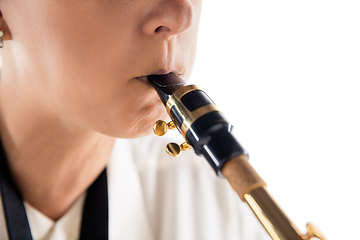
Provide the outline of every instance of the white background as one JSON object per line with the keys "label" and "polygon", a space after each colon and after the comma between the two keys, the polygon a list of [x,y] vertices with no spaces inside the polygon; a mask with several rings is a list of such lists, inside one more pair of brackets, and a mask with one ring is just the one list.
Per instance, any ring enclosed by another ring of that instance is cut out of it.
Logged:
{"label": "white background", "polygon": [[360,115],[360,1],[335,0],[269,1],[260,0],[256,1],[204,0],[202,17],[199,34],[197,59],[191,80],[205,90],[234,125],[237,137],[250,154],[250,161],[268,185],[268,189],[280,205],[299,228],[304,232],[306,222],[311,221],[320,227],[329,240],[346,239],[360,239]]}

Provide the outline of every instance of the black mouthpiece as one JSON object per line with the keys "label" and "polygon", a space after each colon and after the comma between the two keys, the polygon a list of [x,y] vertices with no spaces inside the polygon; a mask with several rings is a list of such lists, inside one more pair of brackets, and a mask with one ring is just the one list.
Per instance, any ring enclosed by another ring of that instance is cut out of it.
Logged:
{"label": "black mouthpiece", "polygon": [[157,92],[160,98],[164,104],[165,106],[167,101],[174,92],[185,85],[185,81],[173,73],[168,73],[170,74],[162,75],[150,75],[149,74],[148,79],[153,86],[154,88]]}

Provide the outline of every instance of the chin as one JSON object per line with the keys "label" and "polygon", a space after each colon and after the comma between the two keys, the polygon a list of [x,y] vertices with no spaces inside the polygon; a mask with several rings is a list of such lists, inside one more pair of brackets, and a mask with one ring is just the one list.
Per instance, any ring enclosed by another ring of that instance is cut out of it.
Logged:
{"label": "chin", "polygon": [[124,129],[114,129],[116,130],[101,132],[104,134],[112,137],[119,138],[130,139],[142,137],[154,134],[153,129],[153,125],[154,125],[156,121],[154,121],[150,123],[145,125],[135,126],[134,128]]}
{"label": "chin", "polygon": [[107,129],[103,129],[104,125],[102,125],[102,129],[97,132],[113,137],[120,138],[128,138],[126,139],[142,137],[149,135],[154,134],[153,129],[155,123],[159,120],[163,120],[167,122],[171,120],[170,119],[166,112],[165,108],[162,104],[154,104],[151,108],[143,109],[136,113],[129,114],[124,118],[123,116],[115,119],[122,119],[116,121],[112,124],[107,125]]}
{"label": "chin", "polygon": [[108,137],[119,138],[128,139],[137,138],[150,135],[154,132],[152,132],[152,126],[151,128],[149,124],[147,127],[143,126],[134,128],[128,127],[130,128],[124,128],[126,127],[119,128],[119,125],[114,128],[100,129],[92,129],[99,133],[105,135],[110,136]]}
{"label": "chin", "polygon": [[144,119],[137,124],[133,129],[131,129],[125,138],[135,138],[142,137],[150,135],[154,135],[153,128],[155,124],[158,120],[163,120],[167,122],[171,121],[167,114],[162,117],[159,115],[160,117],[145,119]]}

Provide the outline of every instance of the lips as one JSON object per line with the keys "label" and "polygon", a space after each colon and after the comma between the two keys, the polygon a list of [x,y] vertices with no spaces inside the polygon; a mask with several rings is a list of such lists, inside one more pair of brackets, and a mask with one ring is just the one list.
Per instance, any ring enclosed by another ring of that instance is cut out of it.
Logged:
{"label": "lips", "polygon": [[185,82],[181,77],[184,75],[175,70],[173,71],[169,71],[165,69],[161,69],[154,71],[146,75],[141,76],[133,78],[135,79],[145,83],[149,83],[148,77],[151,76],[168,76],[165,78],[160,78],[162,79],[161,81],[159,77],[158,79],[159,83],[158,84],[166,85],[170,85],[179,84],[182,82],[186,83]]}
{"label": "lips", "polygon": [[145,83],[149,82],[148,81],[148,76],[142,76],[134,78]]}
{"label": "lips", "polygon": [[173,73],[167,73],[169,74],[161,75],[149,75],[148,78],[149,81],[157,92],[160,98],[165,105],[167,101],[174,92],[185,85],[185,81]]}
{"label": "lips", "polygon": [[155,84],[159,87],[169,88],[174,87],[178,85],[184,85],[185,83],[186,82],[175,74],[171,72],[172,73],[164,74],[149,75],[148,77],[149,81]]}

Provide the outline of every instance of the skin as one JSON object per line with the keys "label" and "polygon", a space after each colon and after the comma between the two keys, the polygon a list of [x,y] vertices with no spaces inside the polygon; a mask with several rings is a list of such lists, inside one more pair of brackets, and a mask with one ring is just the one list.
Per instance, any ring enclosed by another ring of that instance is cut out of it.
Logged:
{"label": "skin", "polygon": [[188,80],[194,62],[197,31],[201,8],[201,0],[4,0],[0,0],[0,27],[4,32],[4,47],[1,51],[2,61],[0,88],[0,128],[1,138],[7,155],[11,173],[25,201],[29,203],[49,217],[55,220],[59,219],[98,176],[106,165],[111,152],[115,137],[122,138],[133,138],[149,134],[155,121],[159,119],[167,119],[165,109],[151,86],[143,76],[173,72]]}

